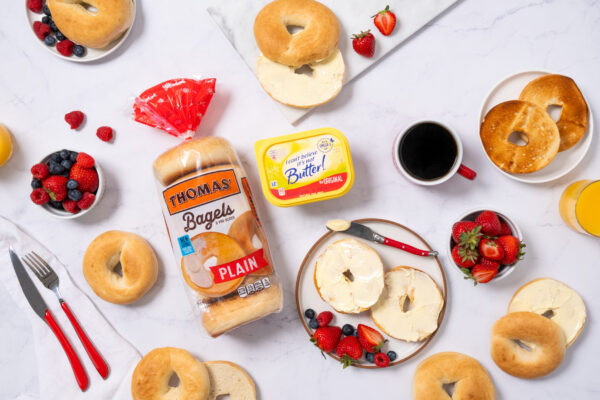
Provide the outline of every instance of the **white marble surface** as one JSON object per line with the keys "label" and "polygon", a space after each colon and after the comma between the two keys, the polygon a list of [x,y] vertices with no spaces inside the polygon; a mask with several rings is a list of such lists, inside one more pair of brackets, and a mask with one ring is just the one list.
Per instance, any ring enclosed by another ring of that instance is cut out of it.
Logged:
{"label": "white marble surface", "polygon": [[[555,183],[531,186],[509,180],[488,163],[479,144],[477,122],[482,99],[496,81],[518,70],[544,68],[573,76],[595,111],[600,105],[600,2],[596,0],[537,0],[523,1],[463,0],[355,80],[332,102],[318,109],[294,128],[284,119],[205,10],[203,1],[139,2],[137,23],[128,42],[106,61],[81,66],[58,59],[39,47],[25,22],[21,1],[4,3],[0,30],[0,120],[12,130],[18,144],[12,160],[0,169],[0,213],[22,224],[69,266],[73,278],[121,333],[142,352],[164,345],[184,347],[202,359],[228,359],[243,365],[255,377],[261,399],[360,398],[409,399],[412,375],[418,362],[438,351],[459,351],[478,358],[490,372],[501,399],[594,399],[600,396],[597,380],[600,295],[599,240],[570,231],[560,220],[556,203],[566,184],[580,178],[600,178],[600,158],[596,140],[589,155],[577,169]],[[293,289],[298,266],[313,241],[322,234],[327,217],[384,217],[406,224],[442,250],[450,224],[463,211],[480,206],[502,209],[519,223],[527,242],[527,257],[513,274],[498,283],[473,287],[445,263],[450,293],[444,324],[428,348],[412,361],[389,370],[342,369],[331,360],[324,360],[308,341],[295,312]],[[175,139],[134,122],[129,117],[131,97],[161,80],[181,76],[217,76],[217,91],[199,133],[222,135],[233,141],[246,163],[286,293],[285,311],[215,340],[203,338],[194,320],[173,262],[150,170],[151,161],[164,149],[175,144]],[[498,369],[489,356],[489,332],[494,321],[504,313],[511,295],[522,284],[539,276],[551,276],[567,283],[579,291],[588,307],[588,322],[580,338],[568,351],[565,361],[551,376],[534,381],[517,380]],[[252,146],[256,139],[330,125],[345,133],[351,144],[357,175],[353,190],[341,199],[281,210],[265,202],[260,193]],[[80,264],[86,245],[98,234],[109,229],[126,229],[145,236],[157,251],[161,263],[158,283],[143,300],[132,306],[111,305],[95,297],[83,279]],[[29,202],[29,167],[47,152],[65,147],[89,151],[100,161],[109,179],[103,201],[89,214],[75,221],[57,221]],[[457,177],[437,188],[412,186],[393,169],[390,146],[396,133],[415,119],[434,118],[454,126],[464,140],[465,162],[479,172],[476,183]],[[35,354],[29,324],[0,284],[0,399],[13,399],[21,393],[37,393],[38,385],[34,370]],[[81,132],[70,132],[62,118],[65,112],[79,108],[87,114],[87,124]],[[94,135],[95,127],[106,124],[116,128],[116,141],[111,144],[101,143]]]}

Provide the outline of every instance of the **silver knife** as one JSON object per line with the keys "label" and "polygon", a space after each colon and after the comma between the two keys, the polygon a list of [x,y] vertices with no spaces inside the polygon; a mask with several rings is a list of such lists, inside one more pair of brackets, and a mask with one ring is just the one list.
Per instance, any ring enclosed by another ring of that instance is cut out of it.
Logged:
{"label": "silver knife", "polygon": [[331,220],[327,222],[327,228],[331,231],[341,232],[362,238],[371,241],[400,249],[415,255],[427,257],[428,256],[436,257],[439,253],[436,251],[421,250],[405,243],[394,240],[379,234],[375,232],[370,228],[360,223],[343,220]]}
{"label": "silver knife", "polygon": [[25,269],[23,265],[11,246],[9,248],[10,257],[19,282],[25,296],[30,305],[37,315],[48,324],[51,329],[56,336],[66,353],[78,384],[82,391],[85,391],[88,385],[88,378],[82,365],[74,350],[66,337],[61,330],[40,294]]}

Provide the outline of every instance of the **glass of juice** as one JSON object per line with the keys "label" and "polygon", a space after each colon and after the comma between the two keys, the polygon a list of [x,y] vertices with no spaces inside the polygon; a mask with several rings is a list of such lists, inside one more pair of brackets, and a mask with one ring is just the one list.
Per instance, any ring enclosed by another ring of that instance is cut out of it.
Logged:
{"label": "glass of juice", "polygon": [[581,180],[573,183],[566,188],[563,193],[560,200],[559,207],[561,216],[567,225],[576,231],[593,236],[600,237],[600,180]]}

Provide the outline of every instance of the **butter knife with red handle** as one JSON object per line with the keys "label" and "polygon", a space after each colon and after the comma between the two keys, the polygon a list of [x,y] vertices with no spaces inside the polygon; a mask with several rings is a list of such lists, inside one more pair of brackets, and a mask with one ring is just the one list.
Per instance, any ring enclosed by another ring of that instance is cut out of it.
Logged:
{"label": "butter knife with red handle", "polygon": [[327,228],[332,231],[341,232],[355,236],[392,247],[400,249],[412,254],[425,257],[434,257],[438,255],[437,251],[422,250],[402,242],[386,237],[375,232],[370,228],[359,223],[343,220],[331,220],[327,222]]}

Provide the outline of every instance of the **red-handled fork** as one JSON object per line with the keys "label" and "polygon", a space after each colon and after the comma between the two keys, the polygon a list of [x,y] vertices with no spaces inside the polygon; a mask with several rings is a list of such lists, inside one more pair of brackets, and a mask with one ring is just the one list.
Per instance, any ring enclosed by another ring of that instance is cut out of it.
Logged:
{"label": "red-handled fork", "polygon": [[23,261],[43,284],[47,288],[53,291],[57,297],[60,303],[62,308],[70,321],[87,353],[101,377],[106,379],[108,375],[108,366],[92,343],[86,335],[68,306],[62,297],[59,290],[59,279],[57,275],[47,262],[33,251],[21,258]]}

